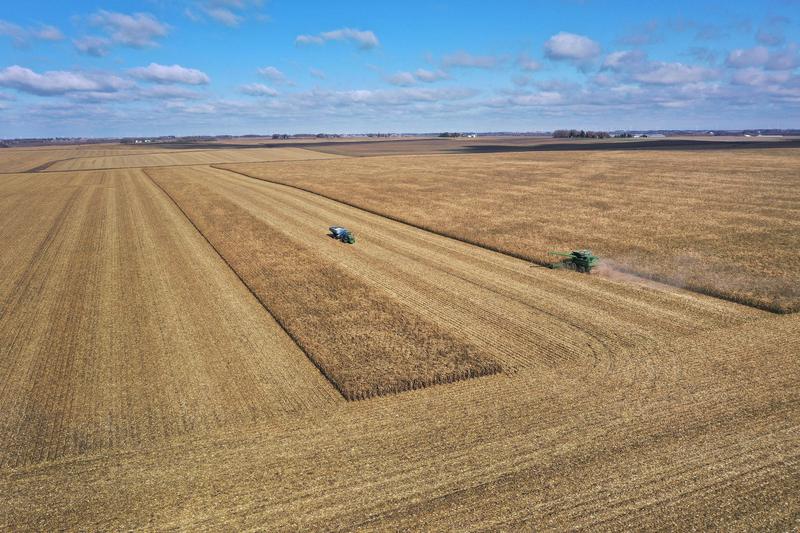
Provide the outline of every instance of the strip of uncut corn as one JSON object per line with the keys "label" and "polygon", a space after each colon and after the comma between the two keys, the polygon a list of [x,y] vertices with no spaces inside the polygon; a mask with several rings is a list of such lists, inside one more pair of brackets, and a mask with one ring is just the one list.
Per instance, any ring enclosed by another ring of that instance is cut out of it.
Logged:
{"label": "strip of uncut corn", "polygon": [[402,308],[389,296],[374,289],[274,227],[259,220],[231,201],[201,185],[163,169],[148,171],[151,176],[171,197],[324,374],[348,400],[356,400],[496,373],[502,369],[498,363],[411,310]]}

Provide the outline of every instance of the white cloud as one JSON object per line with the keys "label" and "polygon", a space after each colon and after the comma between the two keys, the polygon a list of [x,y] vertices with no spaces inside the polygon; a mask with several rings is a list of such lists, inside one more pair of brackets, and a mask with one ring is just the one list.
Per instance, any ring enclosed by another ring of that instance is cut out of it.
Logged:
{"label": "white cloud", "polygon": [[428,83],[432,83],[438,81],[449,78],[448,74],[444,71],[439,69],[432,71],[420,68],[415,71],[414,75],[416,79],[422,82]]}
{"label": "white cloud", "polygon": [[144,80],[159,83],[177,83],[191,85],[199,85],[208,84],[210,81],[209,77],[203,72],[199,70],[184,67],[176,64],[171,66],[154,63],[150,63],[147,67],[137,67],[129,71],[132,76]]}
{"label": "white cloud", "polygon": [[[238,27],[249,16],[254,16],[248,11],[254,8],[260,8],[263,4],[263,0],[194,0],[191,7],[185,8],[183,12],[188,19],[194,22],[202,22],[206,17],[212,20],[223,24],[229,27]],[[261,21],[268,20],[268,17],[262,13],[255,13],[254,18]]]}
{"label": "white cloud", "polygon": [[97,91],[75,92],[67,94],[68,99],[73,102],[103,104],[107,103],[124,102],[130,103],[135,101],[154,100],[161,102],[168,102],[192,100],[199,100],[206,97],[202,93],[178,86],[164,85],[143,87],[133,87],[114,92],[103,92]]}
{"label": "white cloud", "polygon": [[329,41],[348,41],[357,44],[360,49],[369,49],[377,47],[380,43],[377,37],[372,31],[349,28],[342,28],[335,30],[321,33],[317,35],[300,35],[296,37],[295,42],[302,45],[311,44],[322,44]]}
{"label": "white cloud", "polygon": [[423,69],[418,69],[414,72],[404,71],[397,72],[383,78],[390,84],[398,86],[405,87],[416,85],[419,82],[430,83],[449,78],[448,74],[444,71],[438,69],[434,71]]}
{"label": "white cloud", "polygon": [[49,71],[41,74],[17,65],[0,70],[0,86],[11,88],[24,92],[44,96],[59,95],[74,92],[90,91],[101,92],[111,92],[130,87],[130,83],[116,76],[105,74],[94,74],[66,71]]}
{"label": "white cloud", "polygon": [[0,36],[10,37],[16,46],[25,46],[32,40],[57,41],[64,39],[64,35],[57,27],[49,25],[43,25],[36,27],[31,27],[25,28],[16,24],[6,21],[0,19]]}
{"label": "white cloud", "polygon": [[621,71],[630,69],[642,65],[646,57],[646,53],[639,51],[618,51],[608,54],[603,62],[602,69],[605,70]]}
{"label": "white cloud", "polygon": [[329,106],[335,109],[339,109],[343,106],[388,106],[392,107],[455,101],[468,99],[478,93],[474,90],[465,88],[434,89],[430,88],[403,88],[399,89],[354,90],[346,91],[313,91],[309,93],[300,93],[292,95],[294,100],[305,105],[312,101],[315,107]]}
{"label": "white cloud", "polygon": [[176,86],[161,85],[157,86],[152,86],[139,90],[139,94],[142,98],[163,99],[192,100],[201,99],[203,95],[195,91],[182,87]]}
{"label": "white cloud", "polygon": [[732,77],[733,84],[758,87],[763,86],[770,86],[785,83],[793,77],[789,71],[767,72],[761,69],[751,67],[737,70]]}
{"label": "white cloud", "polygon": [[21,45],[25,43],[27,38],[27,31],[20,26],[0,19],[0,36],[10,37],[17,45]]}
{"label": "white cloud", "polygon": [[310,44],[322,44],[326,41],[322,37],[313,35],[300,35],[296,37],[295,42],[297,44],[305,45]]}
{"label": "white cloud", "polygon": [[447,55],[443,57],[442,62],[443,67],[448,68],[454,67],[469,68],[476,68],[489,69],[497,67],[504,60],[501,57],[489,55],[473,55],[463,51],[459,51],[452,54]]}
{"label": "white cloud", "polygon": [[637,73],[633,76],[635,80],[645,84],[664,85],[671,85],[705,81],[706,80],[716,77],[716,71],[702,67],[687,65],[680,63],[675,63],[653,62],[645,71]]}
{"label": "white cloud", "polygon": [[412,73],[408,72],[398,72],[394,74],[386,77],[386,81],[392,85],[403,86],[410,86],[416,84],[416,78]]}
{"label": "white cloud", "polygon": [[538,61],[532,58],[527,54],[522,54],[519,58],[517,62],[521,69],[530,72],[538,71],[541,67],[541,63]]}
{"label": "white cloud", "polygon": [[204,10],[207,15],[218,22],[230,27],[235,27],[239,25],[244,18],[240,16],[228,9],[220,7],[211,7]]}
{"label": "white cloud", "polygon": [[73,45],[80,53],[96,57],[101,57],[108,54],[111,43],[109,40],[101,37],[86,36],[75,40],[73,40]]}
{"label": "white cloud", "polygon": [[268,66],[266,67],[258,68],[257,70],[259,74],[276,83],[290,83],[283,72],[273,66]]}
{"label": "white cloud", "polygon": [[240,87],[240,91],[245,94],[252,96],[268,96],[273,97],[278,95],[278,93],[275,89],[262,84],[256,83],[251,84],[247,84]]}
{"label": "white cloud", "polygon": [[541,92],[526,94],[516,95],[509,98],[509,103],[520,106],[547,106],[560,104],[564,102],[564,96],[557,92],[547,91],[541,91]]}
{"label": "white cloud", "polygon": [[526,75],[519,74],[512,76],[511,80],[515,85],[519,87],[523,87],[529,85],[532,80],[530,76]]}
{"label": "white cloud", "polygon": [[43,40],[52,41],[56,41],[63,40],[64,36],[62,32],[57,28],[53,26],[48,25],[44,25],[32,31],[32,35],[37,38]]}
{"label": "white cloud", "polygon": [[326,79],[326,75],[325,72],[319,69],[311,67],[310,69],[309,67],[309,74],[313,77],[319,79]]}
{"label": "white cloud", "polygon": [[631,46],[640,46],[653,44],[662,40],[663,38],[659,31],[659,23],[655,20],[652,20],[636,25],[630,28],[628,32],[619,39],[619,42]]}
{"label": "white cloud", "polygon": [[791,44],[782,50],[771,53],[765,67],[769,70],[792,70],[800,66],[800,55],[798,52],[798,46],[795,44]]}
{"label": "white cloud", "polygon": [[785,27],[791,22],[788,18],[781,16],[776,16],[767,20],[766,24],[759,29],[756,34],[756,40],[764,45],[773,46],[777,46],[783,44],[785,41]]}
{"label": "white cloud", "polygon": [[730,52],[726,61],[727,65],[734,68],[744,68],[763,65],[769,60],[769,52],[767,48],[762,46],[758,46],[750,49],[736,49]]}
{"label": "white cloud", "polygon": [[730,52],[726,61],[726,65],[733,68],[765,67],[769,70],[792,70],[800,65],[800,55],[796,44],[792,44],[783,49],[771,51],[767,48],[763,46],[758,46],[748,49],[736,49]]}
{"label": "white cloud", "polygon": [[203,19],[202,18],[199,14],[192,9],[188,7],[184,9],[184,14],[187,18],[193,22],[199,22]]}
{"label": "white cloud", "polygon": [[601,51],[600,45],[588,37],[566,32],[560,32],[546,41],[544,46],[545,54],[548,58],[555,60],[566,60],[578,62],[584,62],[592,59],[598,56]]}
{"label": "white cloud", "polygon": [[156,46],[156,39],[167,35],[169,30],[167,25],[159,21],[152,15],[145,13],[137,13],[130,15],[122,13],[100,10],[89,19],[93,25],[102,28],[107,32],[114,43],[137,48]]}

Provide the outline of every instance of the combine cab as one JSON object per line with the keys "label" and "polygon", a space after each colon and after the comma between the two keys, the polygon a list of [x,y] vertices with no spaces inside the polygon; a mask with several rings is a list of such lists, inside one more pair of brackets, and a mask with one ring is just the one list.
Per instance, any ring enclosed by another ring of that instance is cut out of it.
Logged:
{"label": "combine cab", "polygon": [[598,265],[599,261],[598,257],[594,256],[590,250],[575,250],[570,252],[549,252],[549,255],[554,255],[564,257],[560,262],[550,264],[549,268],[553,269],[562,268],[568,268],[579,272],[590,273],[592,268]]}
{"label": "combine cab", "polygon": [[354,244],[356,241],[354,235],[350,231],[345,228],[337,226],[333,226],[329,228],[331,237],[342,242],[349,244]]}

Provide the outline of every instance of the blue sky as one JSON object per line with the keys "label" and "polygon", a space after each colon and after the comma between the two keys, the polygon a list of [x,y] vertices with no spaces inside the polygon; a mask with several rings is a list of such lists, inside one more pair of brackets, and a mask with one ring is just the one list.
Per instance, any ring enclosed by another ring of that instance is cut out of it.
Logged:
{"label": "blue sky", "polygon": [[142,0],[131,1],[47,1],[5,2],[0,13],[0,137],[164,135],[329,132],[531,131],[574,127],[586,129],[727,128],[800,128],[800,1],[601,1],[597,0],[505,1],[303,2],[243,0]]}

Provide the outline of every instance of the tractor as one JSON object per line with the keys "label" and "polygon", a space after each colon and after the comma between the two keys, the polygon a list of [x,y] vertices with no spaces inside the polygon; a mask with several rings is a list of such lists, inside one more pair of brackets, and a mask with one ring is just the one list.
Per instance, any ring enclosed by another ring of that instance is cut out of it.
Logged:
{"label": "tractor", "polygon": [[564,257],[561,261],[547,265],[552,269],[566,268],[585,273],[590,273],[592,269],[597,266],[599,262],[599,258],[593,255],[591,250],[574,250],[570,252],[549,252],[549,255]]}
{"label": "tractor", "polygon": [[344,243],[353,244],[357,241],[351,231],[345,228],[337,226],[331,226],[329,229],[331,237]]}

